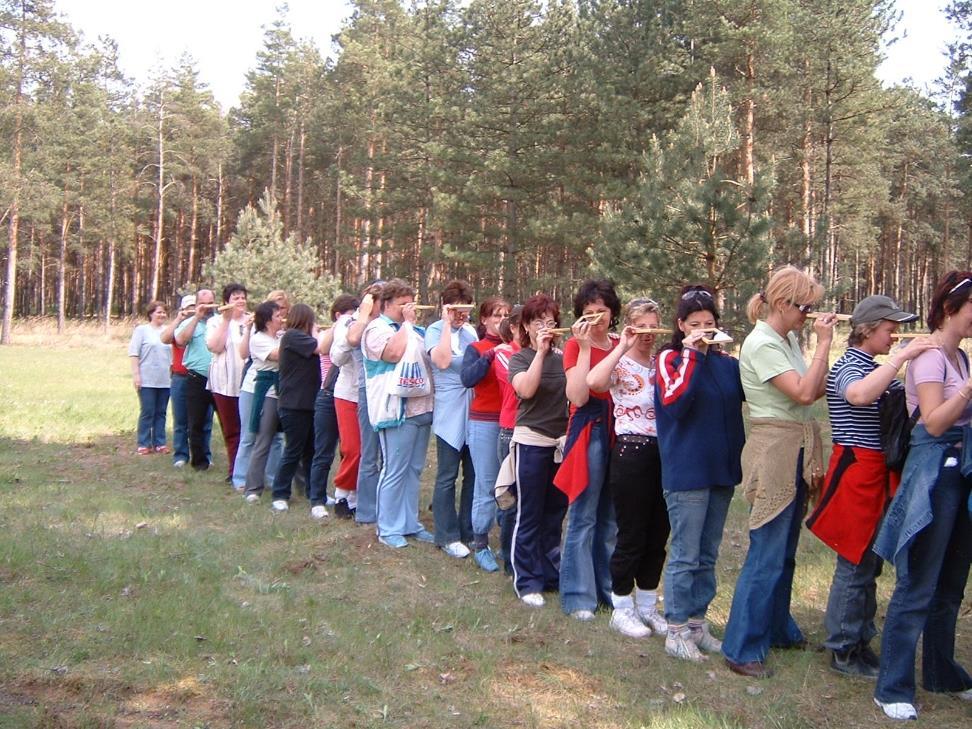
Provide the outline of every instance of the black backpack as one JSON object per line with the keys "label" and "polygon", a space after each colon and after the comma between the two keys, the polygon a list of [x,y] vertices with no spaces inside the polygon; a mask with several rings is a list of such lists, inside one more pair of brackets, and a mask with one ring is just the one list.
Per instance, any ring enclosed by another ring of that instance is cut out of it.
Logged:
{"label": "black backpack", "polygon": [[880,432],[882,449],[886,465],[893,471],[902,471],[910,446],[911,433],[920,415],[918,406],[910,416],[907,409],[905,388],[901,387],[886,391],[879,401]]}

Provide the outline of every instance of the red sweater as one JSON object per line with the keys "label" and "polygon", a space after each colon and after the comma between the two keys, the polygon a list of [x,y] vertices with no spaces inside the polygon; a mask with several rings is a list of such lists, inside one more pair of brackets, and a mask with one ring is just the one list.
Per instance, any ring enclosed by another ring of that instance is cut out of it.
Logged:
{"label": "red sweater", "polygon": [[468,348],[463,363],[462,377],[464,384],[477,382],[473,387],[474,395],[470,408],[469,416],[471,420],[485,420],[494,422],[498,420],[502,401],[502,396],[496,374],[491,366],[493,356],[492,349],[502,342],[499,338],[487,335],[484,339],[471,343]]}

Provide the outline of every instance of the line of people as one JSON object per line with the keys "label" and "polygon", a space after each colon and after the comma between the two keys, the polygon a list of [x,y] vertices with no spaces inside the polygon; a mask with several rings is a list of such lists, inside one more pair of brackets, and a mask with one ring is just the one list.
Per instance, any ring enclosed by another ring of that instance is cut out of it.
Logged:
{"label": "line of people", "polygon": [[[183,299],[177,319],[166,326],[164,306],[154,301],[130,348],[141,404],[137,452],[164,450],[164,398],[144,390],[162,389],[163,348],[172,344],[171,377],[175,426],[174,463],[204,470],[211,464],[206,427],[215,409],[226,441],[230,481],[253,504],[272,483],[274,511],[288,510],[293,479],[300,475],[315,519],[327,516],[325,487],[339,443],[342,463],[335,477],[336,512],[374,526],[380,543],[399,550],[414,541],[433,543],[453,558],[472,557],[488,573],[505,568],[522,603],[542,608],[546,593],[558,592],[562,611],[577,620],[592,621],[600,605],[611,609],[610,628],[635,639],[662,634],[669,656],[700,663],[716,652],[736,674],[765,679],[769,649],[804,648],[806,640],[790,611],[797,545],[809,502],[815,504],[806,525],[838,555],[824,622],[831,667],[842,674],[878,679],[875,700],[891,718],[914,718],[914,663],[918,636],[925,633],[924,688],[972,699],[972,679],[954,659],[955,629],[972,553],[969,521],[972,445],[962,448],[972,413],[972,378],[959,342],[972,334],[972,273],[950,272],[936,288],[928,323],[932,335],[914,340],[878,366],[874,356],[889,354],[897,324],[918,319],[884,296],[869,296],[853,309],[848,351],[828,367],[837,316],[826,312],[815,316],[816,350],[807,364],[798,337],[825,291],[811,276],[786,265],[748,303],[752,329],[735,359],[716,341],[721,317],[715,293],[705,285],[686,285],[678,292],[671,329],[662,329],[662,306],[648,297],[621,302],[610,280],[586,280],[573,298],[574,325],[562,329],[559,304],[542,293],[513,308],[499,296],[484,299],[472,327],[473,291],[465,281],[451,281],[440,291],[436,321],[422,328],[414,291],[404,280],[374,281],[357,296],[342,295],[331,308],[331,326],[318,328],[312,310],[276,291],[249,316],[243,286],[225,286],[219,312],[209,289]],[[711,632],[706,613],[717,592],[716,563],[730,503],[739,484],[749,505],[749,544],[721,641]],[[883,459],[879,415],[884,394],[902,386],[917,423],[903,475],[890,469]],[[894,563],[897,580],[882,636],[882,659],[874,652],[876,589],[884,558]],[[437,464],[432,498],[433,532],[419,520],[420,478],[434,433]],[[826,395],[834,446],[828,468],[812,405]],[[499,524],[497,550],[489,544],[494,524]],[[743,402],[749,410],[748,438],[743,422]],[[896,375],[910,361],[904,386]]]}

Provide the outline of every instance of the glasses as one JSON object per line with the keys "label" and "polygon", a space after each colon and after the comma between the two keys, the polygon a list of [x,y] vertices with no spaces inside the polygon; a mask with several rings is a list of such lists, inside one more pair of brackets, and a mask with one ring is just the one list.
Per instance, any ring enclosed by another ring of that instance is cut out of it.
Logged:
{"label": "glasses", "polygon": [[791,300],[787,302],[796,308],[803,314],[808,314],[814,310],[814,305],[809,303],[805,304],[798,304]]}
{"label": "glasses", "polygon": [[530,322],[530,325],[539,328],[544,329],[557,328],[558,322],[555,320],[550,319],[546,320],[541,320],[537,319]]}
{"label": "glasses", "polygon": [[972,284],[972,279],[965,278],[949,290],[946,296],[948,296],[954,293],[959,289],[965,286],[965,285]]}
{"label": "glasses", "polygon": [[704,289],[695,289],[685,292],[681,297],[682,300],[689,300],[695,298],[703,298],[709,300],[713,298],[711,293]]}

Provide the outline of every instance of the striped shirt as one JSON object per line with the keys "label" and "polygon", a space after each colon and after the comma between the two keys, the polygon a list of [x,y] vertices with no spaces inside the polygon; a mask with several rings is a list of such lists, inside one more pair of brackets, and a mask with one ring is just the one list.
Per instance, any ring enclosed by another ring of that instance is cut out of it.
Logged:
{"label": "striped shirt", "polygon": [[[863,379],[879,366],[872,356],[860,349],[851,347],[834,364],[827,376],[826,394],[833,442],[845,446],[859,447],[881,451],[880,429],[879,400],[864,406],[853,406],[846,400],[846,392],[850,385]],[[899,388],[904,385],[896,379],[891,382],[890,388]]]}

